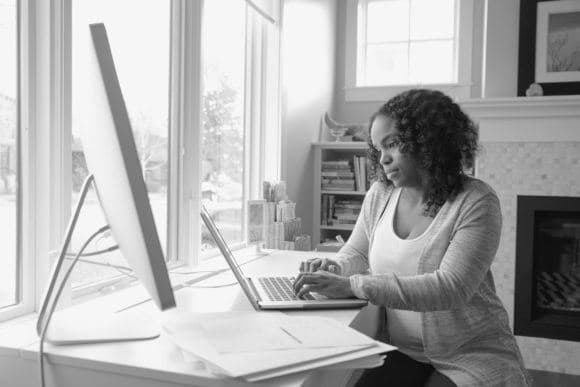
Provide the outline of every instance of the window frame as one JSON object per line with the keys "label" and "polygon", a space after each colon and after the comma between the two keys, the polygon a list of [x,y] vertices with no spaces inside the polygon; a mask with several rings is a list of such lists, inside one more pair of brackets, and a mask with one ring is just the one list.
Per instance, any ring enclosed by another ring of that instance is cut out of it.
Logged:
{"label": "window frame", "polygon": [[17,73],[16,92],[16,148],[17,152],[16,169],[17,182],[16,201],[16,257],[9,257],[16,259],[15,303],[0,308],[0,322],[34,310],[33,294],[34,290],[31,272],[32,266],[30,260],[23,259],[30,256],[31,244],[24,245],[23,231],[30,228],[31,224],[29,216],[33,196],[23,194],[29,191],[25,188],[29,186],[30,174],[33,170],[27,161],[32,141],[28,127],[27,114],[28,108],[22,104],[26,99],[28,85],[23,82],[27,77],[22,77],[22,73],[30,75],[28,55],[24,54],[29,52],[31,45],[27,38],[29,34],[28,28],[29,20],[24,19],[23,15],[27,14],[27,5],[22,2],[16,1],[16,58],[17,62],[16,69]]}
{"label": "window frame", "polygon": [[[26,0],[19,2],[19,115],[20,157],[21,164],[19,245],[21,278],[19,288],[20,304],[0,309],[0,322],[38,310],[71,213],[72,172],[71,133],[72,63],[72,0]],[[201,167],[200,150],[202,94],[201,57],[201,32],[204,1],[172,0],[170,4],[170,45],[169,152],[170,178],[168,190],[168,226],[167,261],[170,267],[185,265],[194,267],[205,258],[217,255],[218,250],[201,253],[201,221],[199,214],[201,199]],[[252,114],[244,120],[244,130],[247,135],[244,158],[246,185],[244,199],[259,197],[263,178],[277,179],[280,174],[279,164],[264,166],[264,150],[280,149],[280,34],[279,23],[267,33],[265,24],[246,6],[247,17],[254,21],[247,27],[252,41],[246,44],[246,62],[252,65],[246,76],[246,86],[251,88],[251,98],[245,101],[245,111]],[[106,285],[108,280],[73,290],[69,283],[62,296],[61,304],[66,305]],[[274,101],[262,109],[264,101]],[[233,248],[246,247],[243,242]]]}
{"label": "window frame", "polygon": [[358,46],[358,37],[364,27],[358,24],[359,6],[366,4],[368,0],[347,0],[346,4],[345,75],[344,97],[346,102],[383,101],[401,92],[414,87],[437,89],[459,99],[467,99],[471,97],[473,84],[472,79],[472,56],[474,17],[474,0],[456,0],[456,17],[455,26],[457,39],[455,47],[456,55],[454,74],[455,72],[456,82],[440,84],[427,83],[423,84],[411,84],[391,86],[357,86],[358,58],[360,48]]}

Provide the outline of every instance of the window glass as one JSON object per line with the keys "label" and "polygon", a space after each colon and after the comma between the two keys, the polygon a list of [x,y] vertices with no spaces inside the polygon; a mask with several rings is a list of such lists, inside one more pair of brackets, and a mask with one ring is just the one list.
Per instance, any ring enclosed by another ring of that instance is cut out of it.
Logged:
{"label": "window glass", "polygon": [[0,160],[0,308],[17,303],[17,290],[19,279],[18,275],[17,236],[18,225],[17,220],[18,207],[20,198],[17,194],[19,172],[17,163],[18,157],[17,124],[17,68],[18,64],[17,49],[17,17],[16,0],[0,0]]}
{"label": "window glass", "polygon": [[371,2],[368,4],[367,17],[367,42],[372,43],[378,42],[401,41],[407,41],[409,37],[409,4],[408,0],[392,0],[390,1],[383,1]]}
{"label": "window glass", "polygon": [[442,83],[451,82],[453,78],[453,50],[454,46],[452,41],[430,41],[426,42],[413,42],[410,44],[409,57],[409,75],[410,83]]}
{"label": "window glass", "polygon": [[408,43],[389,43],[391,44],[375,45],[367,47],[367,82],[371,84],[403,84],[407,82],[408,68]]}
{"label": "window glass", "polygon": [[361,25],[360,31],[362,36],[358,36],[359,55],[363,55],[357,62],[362,68],[358,72],[357,86],[367,86],[451,83],[455,81],[456,43],[456,30],[455,26],[456,4],[455,0],[375,0],[366,2],[367,8],[360,13],[358,21]]}
{"label": "window glass", "polygon": [[[204,2],[204,19],[202,36],[203,55],[202,138],[202,199],[228,243],[241,242],[243,233],[243,206],[245,177],[244,164],[244,94],[246,31],[246,7],[244,1],[218,0]],[[204,225],[202,231],[202,251],[212,249],[216,245]]]}
{"label": "window glass", "polygon": [[[169,55],[170,3],[162,0],[75,0],[72,4],[72,144],[72,205],[75,206],[83,182],[87,175],[87,169],[80,138],[82,115],[80,99],[89,97],[83,93],[87,77],[82,76],[88,65],[91,41],[87,31],[89,23],[101,22],[105,24],[116,68],[132,127],[143,170],[155,221],[162,246],[166,249],[167,233],[168,142]],[[85,286],[121,275],[122,270],[107,265],[126,266],[125,261],[117,251],[86,259],[97,263],[81,262],[73,272],[72,279],[73,287]],[[77,249],[93,232],[106,223],[94,192],[91,192],[83,208],[73,239],[73,251]],[[113,239],[105,237],[97,240],[92,250],[105,248],[116,243]]]}
{"label": "window glass", "polygon": [[455,24],[454,26],[455,9],[453,0],[411,0],[411,14],[410,39],[414,40],[427,39],[453,39]]}

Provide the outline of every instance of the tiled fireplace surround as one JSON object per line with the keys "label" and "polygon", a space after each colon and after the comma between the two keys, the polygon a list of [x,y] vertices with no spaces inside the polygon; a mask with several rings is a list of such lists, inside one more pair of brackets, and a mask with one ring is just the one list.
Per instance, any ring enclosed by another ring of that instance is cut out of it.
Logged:
{"label": "tiled fireplace surround", "polygon": [[[480,100],[463,103],[463,107],[474,120],[479,123],[482,148],[476,163],[476,176],[487,182],[496,190],[501,202],[503,217],[502,237],[496,259],[492,266],[498,293],[507,309],[513,326],[517,195],[580,196],[580,97],[575,96],[559,97],[540,97]],[[527,368],[569,374],[580,375],[580,342],[565,341],[520,336],[518,340]]]}

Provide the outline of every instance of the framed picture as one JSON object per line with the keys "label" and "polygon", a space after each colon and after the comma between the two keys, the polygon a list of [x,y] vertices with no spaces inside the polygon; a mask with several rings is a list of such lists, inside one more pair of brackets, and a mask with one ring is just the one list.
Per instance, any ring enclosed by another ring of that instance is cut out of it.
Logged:
{"label": "framed picture", "polygon": [[532,82],[540,83],[545,95],[557,95],[580,94],[580,1],[560,1],[520,0],[520,26],[519,49],[518,82],[518,96],[525,96],[525,92]]}
{"label": "framed picture", "polygon": [[552,1],[539,3],[537,9],[536,45],[535,78],[536,82],[569,82],[580,81],[580,1]]}

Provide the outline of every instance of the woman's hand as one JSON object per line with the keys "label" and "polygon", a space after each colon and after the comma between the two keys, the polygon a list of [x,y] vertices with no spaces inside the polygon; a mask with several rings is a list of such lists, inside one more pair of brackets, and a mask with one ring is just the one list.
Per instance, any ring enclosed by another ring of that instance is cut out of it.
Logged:
{"label": "woman's hand", "polygon": [[330,259],[322,258],[312,258],[314,259],[309,259],[305,261],[301,262],[299,270],[301,272],[308,272],[312,273],[320,270],[325,271],[339,275],[341,274],[341,269],[339,265],[336,261]]}
{"label": "woman's hand", "polygon": [[349,278],[325,271],[319,270],[315,272],[301,272],[293,283],[294,290],[298,298],[300,298],[305,294],[311,292],[315,292],[330,298],[349,298],[355,296],[351,288]]}

